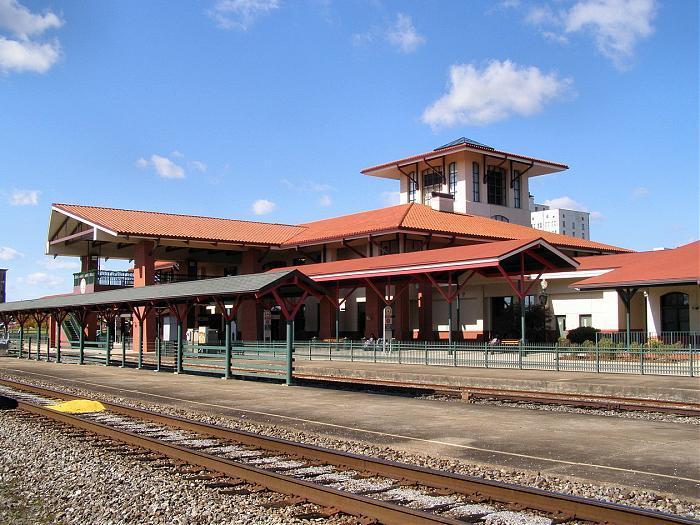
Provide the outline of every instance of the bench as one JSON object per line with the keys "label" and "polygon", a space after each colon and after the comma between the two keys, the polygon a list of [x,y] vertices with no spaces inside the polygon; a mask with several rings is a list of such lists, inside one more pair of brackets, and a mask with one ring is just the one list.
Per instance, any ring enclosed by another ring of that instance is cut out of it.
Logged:
{"label": "bench", "polygon": [[503,346],[519,346],[520,344],[520,340],[518,339],[505,339],[501,341],[500,345]]}

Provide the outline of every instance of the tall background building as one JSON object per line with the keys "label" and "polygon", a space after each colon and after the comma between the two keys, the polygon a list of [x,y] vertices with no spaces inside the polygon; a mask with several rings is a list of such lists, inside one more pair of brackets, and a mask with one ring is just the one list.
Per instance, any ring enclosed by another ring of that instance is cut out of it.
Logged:
{"label": "tall background building", "polygon": [[551,208],[547,205],[535,203],[533,196],[529,196],[529,202],[531,225],[533,228],[549,232],[562,234],[583,239],[590,239],[590,213],[581,211],[558,208]]}

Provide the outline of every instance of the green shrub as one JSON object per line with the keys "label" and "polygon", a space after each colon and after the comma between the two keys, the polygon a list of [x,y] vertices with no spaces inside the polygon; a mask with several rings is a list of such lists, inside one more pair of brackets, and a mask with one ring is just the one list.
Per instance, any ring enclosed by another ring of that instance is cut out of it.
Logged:
{"label": "green shrub", "polygon": [[598,346],[601,348],[611,348],[616,346],[610,337],[603,337],[598,340]]}
{"label": "green shrub", "polygon": [[566,347],[570,346],[571,343],[570,342],[566,337],[560,337],[557,341],[558,346]]}
{"label": "green shrub", "polygon": [[598,329],[591,327],[579,327],[568,331],[567,337],[572,343],[576,343],[581,344],[585,341],[596,341],[596,335],[599,331]]}

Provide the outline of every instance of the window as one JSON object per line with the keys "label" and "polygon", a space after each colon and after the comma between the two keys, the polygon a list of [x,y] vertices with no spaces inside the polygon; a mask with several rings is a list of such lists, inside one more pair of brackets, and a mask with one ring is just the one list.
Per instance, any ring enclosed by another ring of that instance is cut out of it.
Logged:
{"label": "window", "polygon": [[480,170],[478,162],[473,162],[472,167],[473,194],[473,202],[480,202]]}
{"label": "window", "polygon": [[408,202],[410,203],[415,202],[416,198],[417,186],[417,181],[416,177],[415,172],[411,172],[408,177]]}
{"label": "window", "polygon": [[503,222],[509,223],[510,221],[508,218],[502,215],[495,215],[491,217],[491,218],[498,221]]}
{"label": "window", "polygon": [[442,189],[443,177],[440,169],[428,168],[430,169],[423,170],[422,174],[423,180],[423,204],[430,205],[432,196],[432,192],[440,192]]}
{"label": "window", "polygon": [[689,331],[689,298],[688,294],[677,292],[673,292],[665,294],[661,298],[661,319],[662,331],[666,332],[671,331]]}
{"label": "window", "polygon": [[455,196],[456,188],[456,179],[457,173],[456,164],[457,163],[453,162],[449,164],[448,171],[448,191],[450,195]]}
{"label": "window", "polygon": [[405,239],[404,250],[406,253],[410,252],[421,251],[423,248],[423,241],[415,239]]}
{"label": "window", "polygon": [[592,321],[592,315],[590,314],[581,314],[583,315],[579,315],[579,327],[591,327],[593,326]]}
{"label": "window", "polygon": [[499,167],[489,166],[487,174],[487,203],[492,204],[506,206],[505,191],[505,170]]}
{"label": "window", "polygon": [[563,337],[565,334],[567,329],[566,328],[566,316],[564,315],[556,315],[555,318],[557,327],[558,335],[559,337]]}
{"label": "window", "polygon": [[383,255],[394,254],[399,252],[398,247],[398,241],[394,239],[394,240],[381,241],[380,246],[380,251],[379,255]]}
{"label": "window", "polygon": [[513,186],[514,196],[513,204],[515,208],[521,208],[521,172],[515,169],[514,174]]}

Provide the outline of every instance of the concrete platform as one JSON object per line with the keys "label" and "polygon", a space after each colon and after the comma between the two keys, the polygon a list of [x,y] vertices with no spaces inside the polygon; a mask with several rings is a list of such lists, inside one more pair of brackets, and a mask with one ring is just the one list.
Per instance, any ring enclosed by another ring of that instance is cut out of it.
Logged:
{"label": "concrete platform", "polygon": [[412,365],[357,362],[323,361],[300,361],[295,362],[295,374],[301,377],[315,378],[363,380],[369,382],[393,382],[444,386],[448,388],[460,387],[464,388],[471,387],[562,393],[608,395],[624,397],[700,403],[700,378],[650,375],[616,374],[601,374],[581,372],[561,372],[530,370]]}
{"label": "concrete platform", "polygon": [[256,422],[266,423],[332,437],[388,446],[409,452],[492,465],[498,468],[514,468],[540,472],[559,477],[575,477],[597,483],[607,483],[671,493],[696,500],[700,492],[700,426],[674,422],[653,421],[472,404],[300,386],[287,387],[280,384],[217,378],[92,365],[82,366],[0,358],[0,371],[61,384],[77,386],[126,398],[138,399]]}

